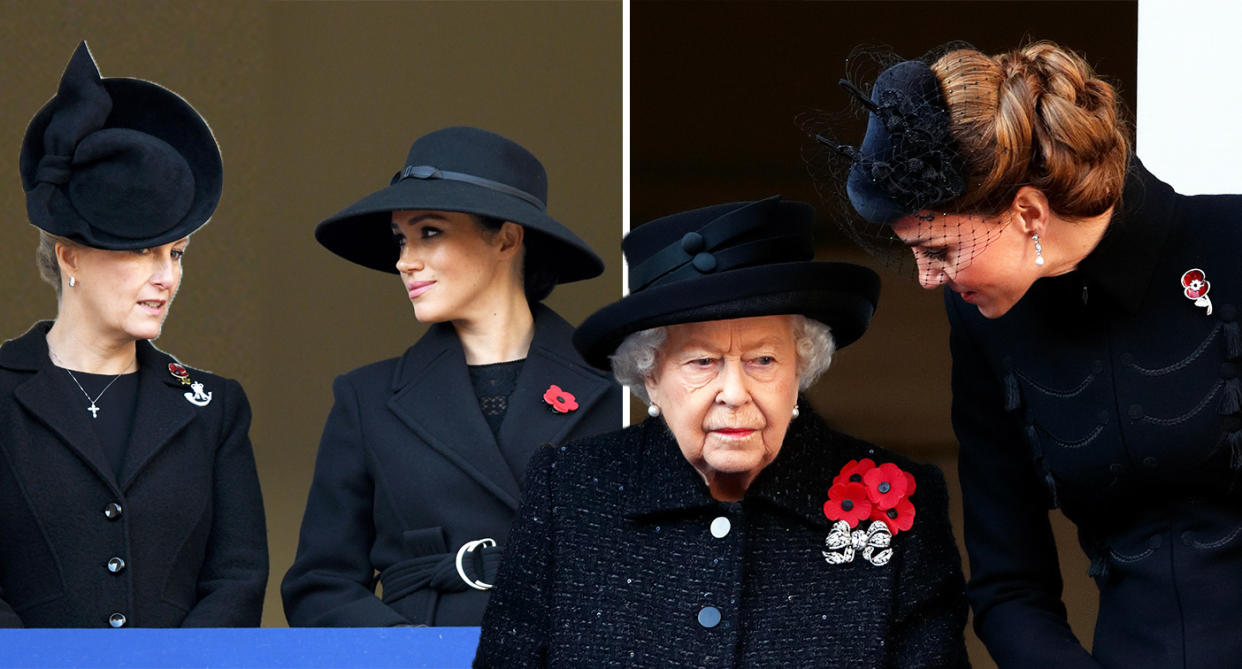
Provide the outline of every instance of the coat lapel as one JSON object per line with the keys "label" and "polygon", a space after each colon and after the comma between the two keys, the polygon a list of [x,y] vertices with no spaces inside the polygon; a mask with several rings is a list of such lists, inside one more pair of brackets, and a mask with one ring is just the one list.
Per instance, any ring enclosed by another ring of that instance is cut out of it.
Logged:
{"label": "coat lapel", "polygon": [[67,373],[50,363],[45,336],[52,322],[39,322],[20,338],[6,343],[0,356],[0,365],[12,369],[34,372],[30,379],[15,388],[14,395],[19,404],[57,435],[61,441],[81,459],[91,471],[116,493],[117,487],[114,474],[95,433],[85,421],[70,414],[74,407],[85,406],[85,399],[66,395],[62,384],[56,375]]}
{"label": "coat lapel", "polygon": [[[138,342],[139,381],[137,405],[129,444],[120,478],[122,490],[127,489],[141,471],[159,451],[172,441],[174,437],[186,427],[201,409],[190,404],[183,394],[191,388],[170,374],[168,366],[174,359],[145,340]],[[190,379],[196,380],[192,370]],[[204,388],[209,393],[212,388]]]}
{"label": "coat lapel", "polygon": [[394,394],[388,403],[389,408],[426,444],[454,464],[507,505],[516,510],[521,496],[519,484],[503,457],[477,403],[475,393],[469,379],[463,351],[451,324],[435,324],[405,355],[395,371],[393,384]]}
{"label": "coat lapel", "polygon": [[[524,444],[538,445],[563,442],[578,423],[591,413],[592,407],[602,400],[611,387],[611,381],[601,373],[586,366],[577,356],[572,345],[573,327],[544,305],[534,305],[534,333],[530,350],[520,373],[499,431],[499,440],[502,448]],[[558,413],[542,398],[552,384],[573,395],[579,407],[566,413]],[[516,473],[517,480],[524,480],[525,462]]]}

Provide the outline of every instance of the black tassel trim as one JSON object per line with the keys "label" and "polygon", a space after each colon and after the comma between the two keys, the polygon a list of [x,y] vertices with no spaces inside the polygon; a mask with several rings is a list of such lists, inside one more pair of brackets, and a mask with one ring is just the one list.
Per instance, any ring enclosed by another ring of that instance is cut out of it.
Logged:
{"label": "black tassel trim", "polygon": [[1242,355],[1242,328],[1241,330],[1239,324],[1236,320],[1227,322],[1222,326],[1225,334],[1226,354],[1231,359],[1235,359]]}
{"label": "black tassel trim", "polygon": [[1107,579],[1109,571],[1109,562],[1104,554],[1099,554],[1091,558],[1088,576],[1094,579]]}
{"label": "black tassel trim", "polygon": [[1005,401],[1005,411],[1015,411],[1020,405],[1020,391],[1017,379],[1014,373],[1010,372],[1005,375],[1004,379]]}
{"label": "black tassel trim", "polygon": [[1242,380],[1236,378],[1232,378],[1225,381],[1223,398],[1220,413],[1227,415],[1237,413],[1242,407]]}
{"label": "black tassel trim", "polygon": [[1231,455],[1230,466],[1234,471],[1238,471],[1242,470],[1242,430],[1237,430],[1226,433],[1223,439],[1224,443],[1229,447]]}
{"label": "black tassel trim", "polygon": [[1059,501],[1056,484],[1051,472],[1045,469],[1045,483],[1049,492],[1049,502],[1051,510],[1059,508]]}

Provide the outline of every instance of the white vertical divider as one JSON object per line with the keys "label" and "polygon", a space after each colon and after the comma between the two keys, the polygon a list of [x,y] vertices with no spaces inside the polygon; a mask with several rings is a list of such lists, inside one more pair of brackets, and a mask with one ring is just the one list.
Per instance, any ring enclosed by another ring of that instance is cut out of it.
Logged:
{"label": "white vertical divider", "polygon": [[1242,3],[1235,0],[1140,0],[1138,7],[1136,152],[1149,170],[1183,194],[1242,193]]}

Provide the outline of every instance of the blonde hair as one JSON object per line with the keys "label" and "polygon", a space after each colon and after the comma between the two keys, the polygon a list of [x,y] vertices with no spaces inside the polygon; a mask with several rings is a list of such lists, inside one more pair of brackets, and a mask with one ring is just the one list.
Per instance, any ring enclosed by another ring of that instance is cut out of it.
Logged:
{"label": "blonde hair", "polygon": [[970,49],[950,51],[930,67],[940,80],[951,118],[951,132],[962,156],[967,186],[962,196],[942,206],[949,211],[997,214],[1009,206],[1019,187],[1029,184],[1043,192],[1056,215],[1071,219],[1100,215],[1120,201],[1130,150],[1130,128],[1122,116],[1114,87],[1098,77],[1083,58],[1052,43],[1043,41],[992,57]]}
{"label": "blonde hair", "polygon": [[61,297],[62,285],[62,278],[56,251],[57,243],[72,247],[80,247],[81,245],[67,238],[52,234],[40,229],[39,234],[39,242],[36,249],[35,260],[40,277],[55,288],[58,301]]}

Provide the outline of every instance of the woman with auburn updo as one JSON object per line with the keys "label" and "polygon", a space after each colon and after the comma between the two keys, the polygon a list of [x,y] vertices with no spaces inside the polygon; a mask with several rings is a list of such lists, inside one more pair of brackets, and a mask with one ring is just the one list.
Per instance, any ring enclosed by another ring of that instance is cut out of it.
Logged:
{"label": "woman with auburn updo", "polygon": [[968,665],[963,640],[966,611],[960,560],[949,522],[945,484],[939,470],[830,429],[799,394],[825,372],[835,352],[863,336],[879,299],[879,277],[865,266],[813,260],[813,211],[809,204],[770,199],[721,204],[667,216],[634,228],[622,244],[629,267],[629,295],[591,315],[575,332],[574,344],[590,364],[612,372],[648,405],[648,419],[627,429],[539,450],[531,460],[523,504],[483,624],[475,667],[680,667],[955,668]]}
{"label": "woman with auburn updo", "polygon": [[252,413],[239,383],[186,365],[154,346],[180,284],[189,237],[209,220],[221,195],[222,168],[219,150],[208,125],[184,99],[152,82],[126,78],[102,78],[84,42],[71,57],[56,94],[30,121],[19,160],[30,222],[39,228],[38,270],[57,290],[57,319],[36,323],[27,333],[0,346],[0,627],[207,627],[259,626],[268,568],[264,510],[248,431]]}
{"label": "woman with auburn updo", "polygon": [[[862,148],[839,147],[851,158],[846,193],[861,220],[853,230],[862,240],[894,236],[913,252],[923,287],[945,286],[953,360],[953,423],[961,445],[960,461],[971,577],[968,587],[977,632],[1002,667],[1236,667],[1242,648],[1236,629],[1242,618],[1242,391],[1238,305],[1242,304],[1242,196],[1182,196],[1147,171],[1131,150],[1130,135],[1112,88],[1072,51],[1042,41],[995,57],[960,48],[929,60],[900,62],[880,74],[868,97],[850,83],[871,113]],[[1101,597],[1091,653],[1086,650],[1067,625],[1057,558],[1047,514],[1056,507],[1075,523]]]}

